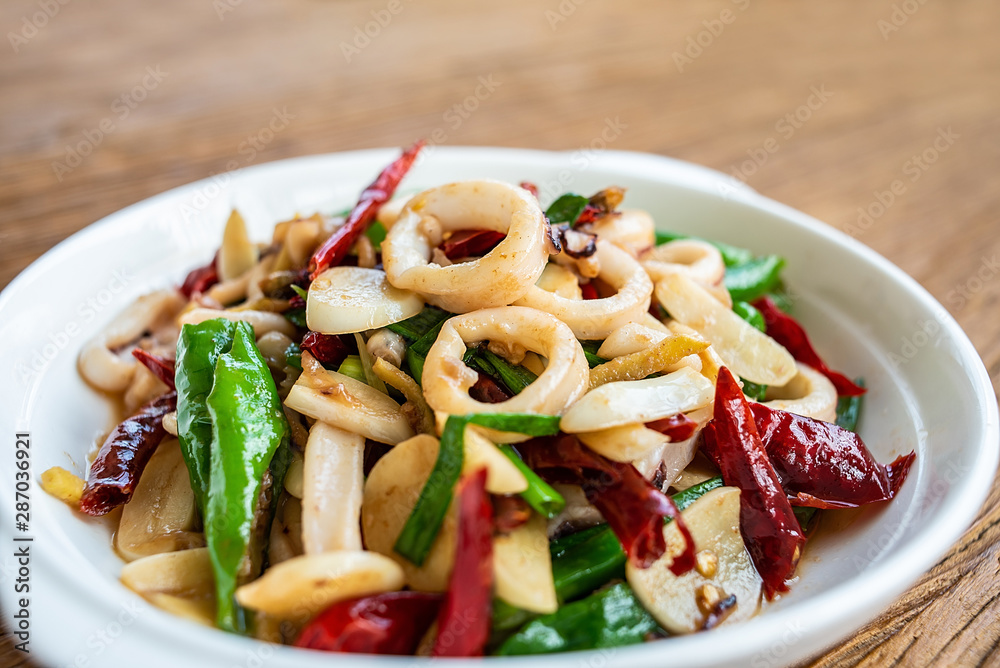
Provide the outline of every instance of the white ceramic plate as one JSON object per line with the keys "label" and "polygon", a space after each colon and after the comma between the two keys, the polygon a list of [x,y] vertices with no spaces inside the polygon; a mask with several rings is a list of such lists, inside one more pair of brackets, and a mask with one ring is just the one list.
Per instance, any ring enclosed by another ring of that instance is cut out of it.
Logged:
{"label": "white ceramic plate", "polygon": [[[776,666],[799,660],[836,643],[878,613],[937,561],[970,523],[987,494],[997,463],[998,421],[994,392],[975,349],[948,313],[911,278],[871,250],[810,217],[765,198],[715,172],[665,158],[633,153],[561,153],[489,148],[433,148],[404,181],[407,192],[466,178],[486,177],[539,183],[545,200],[570,189],[588,194],[612,183],[628,187],[627,205],[649,210],[661,228],[698,234],[788,258],[785,278],[798,294],[796,313],[831,366],[853,376],[864,375],[870,387],[860,432],[882,462],[915,448],[919,455],[899,498],[867,511],[841,532],[823,534],[808,547],[793,591],[750,623],[639,646],[588,653],[489,661],[492,666],[595,666]],[[112,420],[111,407],[79,379],[74,362],[83,343],[134,298],[152,289],[179,282],[188,270],[211,259],[230,207],[239,206],[257,239],[269,238],[273,224],[296,213],[345,209],[397,150],[373,150],[273,162],[175,189],[113,214],[54,248],[11,283],[0,297],[0,421],[5,459],[0,478],[2,604],[9,625],[18,566],[12,558],[15,432],[30,432],[32,477],[57,464],[82,474],[86,453]],[[135,665],[154,667],[302,666],[381,667],[414,665],[423,661],[319,654],[265,644],[194,625],[153,608],[116,581],[122,563],[112,550],[108,525],[83,518],[34,487],[31,492],[31,530],[18,536],[31,536],[31,650],[46,666]],[[457,661],[449,665],[482,666],[481,661]]]}

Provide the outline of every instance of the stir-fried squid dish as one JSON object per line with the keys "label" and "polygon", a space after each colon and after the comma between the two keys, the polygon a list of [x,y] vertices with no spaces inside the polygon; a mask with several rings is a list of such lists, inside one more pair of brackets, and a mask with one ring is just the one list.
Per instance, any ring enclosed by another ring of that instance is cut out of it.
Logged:
{"label": "stir-fried squid dish", "polygon": [[406,198],[393,195],[423,146],[418,142],[376,177],[352,210],[336,216],[317,214],[278,223],[268,243],[252,242],[240,213],[232,212],[213,262],[191,272],[180,287],[143,296],[81,350],[78,370],[90,385],[119,399],[127,415],[94,454],[86,481],[58,467],[42,475],[43,488],[88,516],[112,515],[114,547],[125,561],[120,582],[163,610],[226,631],[314,650],[424,656],[522,655],[629,645],[746,621],[790,587],[819,512],[892,500],[905,479],[915,453],[879,465],[855,431],[865,388],[826,366],[795,319],[780,275],[785,260],[694,237],[658,232],[649,213],[621,207],[625,189],[611,186],[589,197],[566,192],[543,208],[535,186],[477,179],[440,185]]}

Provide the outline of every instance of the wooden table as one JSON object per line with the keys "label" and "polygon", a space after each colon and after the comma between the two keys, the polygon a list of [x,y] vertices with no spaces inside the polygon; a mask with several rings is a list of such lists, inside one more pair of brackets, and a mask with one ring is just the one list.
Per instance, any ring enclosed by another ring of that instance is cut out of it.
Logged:
{"label": "wooden table", "polygon": [[[803,3],[746,0],[609,2],[574,0],[449,3],[439,0],[282,1],[205,0],[7,0],[0,5],[0,24],[7,35],[0,60],[0,287],[59,240],[127,204],[230,167],[307,154],[375,146],[398,146],[439,130],[444,143],[570,149],[591,146],[610,122],[619,126],[608,147],[665,154],[741,175],[755,189],[858,236],[924,284],[963,325],[986,362],[995,387],[1000,381],[1000,280],[975,276],[1000,250],[1000,88],[998,82],[1000,4],[987,0]],[[940,563],[882,616],[814,665],[971,665],[1000,663],[1000,563],[1000,487],[996,487],[975,525]],[[872,206],[896,179],[905,187],[888,207]],[[6,643],[0,649],[0,665],[21,665],[24,658]],[[260,136],[277,113],[289,116],[283,130]],[[481,98],[469,113],[454,110],[478,89]]]}

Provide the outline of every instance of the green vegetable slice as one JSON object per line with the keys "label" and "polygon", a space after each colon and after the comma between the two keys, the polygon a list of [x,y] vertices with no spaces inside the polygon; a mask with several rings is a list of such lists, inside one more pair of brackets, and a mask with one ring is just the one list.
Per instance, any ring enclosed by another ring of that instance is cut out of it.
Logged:
{"label": "green vegetable slice", "polygon": [[[856,432],[860,418],[861,412],[863,405],[864,395],[839,397],[836,410],[836,424],[845,429]],[[866,386],[864,379],[859,377],[854,380],[855,384],[862,388]]]}
{"label": "green vegetable slice", "polygon": [[565,506],[565,499],[525,463],[511,445],[507,444],[497,445],[501,451],[524,475],[528,482],[528,489],[520,493],[521,497],[528,503],[530,507],[543,516],[550,519],[559,514]]}
{"label": "green vegetable slice", "polygon": [[728,268],[725,275],[724,282],[734,301],[740,301],[751,302],[775,289],[780,281],[780,273],[785,264],[785,260],[779,256],[769,255],[734,266]]}
{"label": "green vegetable slice", "polygon": [[711,240],[693,236],[669,232],[661,232],[657,231],[655,235],[656,237],[656,245],[659,245],[680,239],[693,239],[707,242],[717,248],[720,252],[724,262],[727,267],[731,267],[746,263],[754,259],[754,253],[750,250]]}
{"label": "green vegetable slice", "polygon": [[556,612],[534,620],[504,642],[497,651],[497,655],[515,655],[538,654],[615,647],[641,643],[652,633],[663,633],[659,626],[638,601],[627,584],[619,583],[579,601],[564,606]]}
{"label": "green vegetable slice", "polygon": [[471,423],[498,430],[520,433],[532,436],[552,435],[558,433],[560,416],[529,414],[487,414],[452,415],[448,418],[441,437],[436,464],[394,546],[396,552],[418,566],[422,565],[444,519],[463,465],[465,426]]}
{"label": "green vegetable slice", "polygon": [[432,306],[427,306],[417,315],[397,323],[387,325],[386,328],[404,337],[408,343],[415,342],[444,321],[454,315]]}
{"label": "green vegetable slice", "polygon": [[572,193],[568,193],[561,196],[554,201],[545,212],[545,216],[549,220],[550,224],[555,225],[567,223],[573,225],[589,202],[588,198]]}

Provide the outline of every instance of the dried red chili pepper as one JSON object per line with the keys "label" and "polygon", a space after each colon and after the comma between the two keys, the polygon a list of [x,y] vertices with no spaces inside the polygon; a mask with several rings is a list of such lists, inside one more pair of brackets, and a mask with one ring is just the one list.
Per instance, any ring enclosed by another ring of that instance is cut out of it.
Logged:
{"label": "dried red chili pepper", "polygon": [[704,449],[720,469],[724,482],[741,490],[741,530],[754,563],[763,580],[765,595],[771,600],[776,593],[788,591],[787,580],[793,576],[805,538],[759,436],[752,413],[738,383],[726,367],[721,367],[717,380],[713,421],[704,429]]}
{"label": "dried red chili pepper", "polygon": [[409,591],[387,593],[335,603],[322,612],[303,629],[294,643],[296,647],[328,651],[389,655],[412,655],[437,614],[442,598],[441,594]]}
{"label": "dried red chili pepper", "polygon": [[861,396],[867,390],[857,385],[844,375],[830,369],[817,354],[802,326],[790,316],[786,314],[768,297],[763,297],[752,303],[763,315],[766,326],[766,334],[785,347],[796,360],[808,365],[828,378],[834,385],[839,396]]}
{"label": "dried red chili pepper", "polygon": [[330,367],[338,367],[350,353],[349,349],[339,336],[323,334],[311,331],[304,336],[300,345],[301,349],[309,351],[321,364]]}
{"label": "dried red chili pepper", "polygon": [[492,495],[496,528],[499,533],[509,533],[525,524],[531,518],[531,509],[528,503],[519,495]]}
{"label": "dried red chili pepper", "polygon": [[379,208],[391,198],[402,179],[410,169],[425,142],[421,139],[404,151],[402,155],[382,171],[373,183],[362,192],[357,203],[348,216],[345,222],[314,252],[309,265],[311,279],[315,279],[320,273],[330,267],[339,265],[359,238],[375,219]]}
{"label": "dried red chili pepper", "polygon": [[503,233],[497,231],[482,229],[474,230],[460,230],[454,233],[439,246],[440,250],[451,260],[474,256],[481,256],[486,254],[499,244],[507,236]]}
{"label": "dried red chili pepper", "polygon": [[528,181],[523,181],[518,185],[530,193],[537,199],[539,198],[539,190],[536,184]]}
{"label": "dried red chili pepper", "polygon": [[217,266],[218,252],[209,264],[191,271],[186,277],[179,290],[185,298],[190,299],[193,294],[205,292],[211,287],[219,282],[219,276],[217,270]]}
{"label": "dried red chili pepper", "polygon": [[483,403],[500,403],[509,399],[513,396],[507,392],[504,388],[491,377],[478,371],[478,377],[476,382],[469,390],[469,394],[471,398]]}
{"label": "dried red chili pepper", "polygon": [[879,464],[858,435],[837,425],[770,408],[760,404],[752,404],[750,408],[763,445],[791,504],[819,508],[848,508],[892,499],[905,479],[915,456],[914,452],[900,457],[887,466]]}
{"label": "dried red chili pepper", "polygon": [[698,423],[683,413],[647,423],[644,425],[648,428],[659,432],[669,437],[671,442],[679,442],[687,440],[692,437],[698,426]]}
{"label": "dried red chili pepper", "polygon": [[455,561],[438,618],[438,631],[431,655],[458,657],[482,656],[489,637],[492,618],[493,558],[493,508],[485,489],[487,470],[483,468],[461,479],[456,491],[458,502],[458,520]]}
{"label": "dried red chili pepper", "polygon": [[132,355],[150,371],[155,376],[163,382],[172,390],[176,389],[174,380],[175,370],[174,360],[164,358],[154,355],[143,349],[136,348],[132,350]]}
{"label": "dried red chili pepper", "polygon": [[695,566],[694,541],[674,502],[648,481],[630,464],[609,460],[587,448],[574,436],[565,434],[554,438],[536,439],[518,446],[529,466],[548,481],[580,485],[589,501],[597,507],[618,538],[633,564],[641,568],[650,567],[666,550],[663,528],[664,518],[674,518],[685,541],[685,550],[679,555],[674,556],[670,569],[679,576]]}
{"label": "dried red chili pepper", "polygon": [[600,295],[596,287],[591,281],[580,285],[583,300],[599,299]]}
{"label": "dried red chili pepper", "polygon": [[87,483],[80,501],[80,511],[93,516],[102,516],[130,500],[144,468],[166,433],[162,425],[162,419],[165,414],[176,409],[177,392],[169,392],[144,405],[137,413],[121,422],[106,439],[91,465]]}

